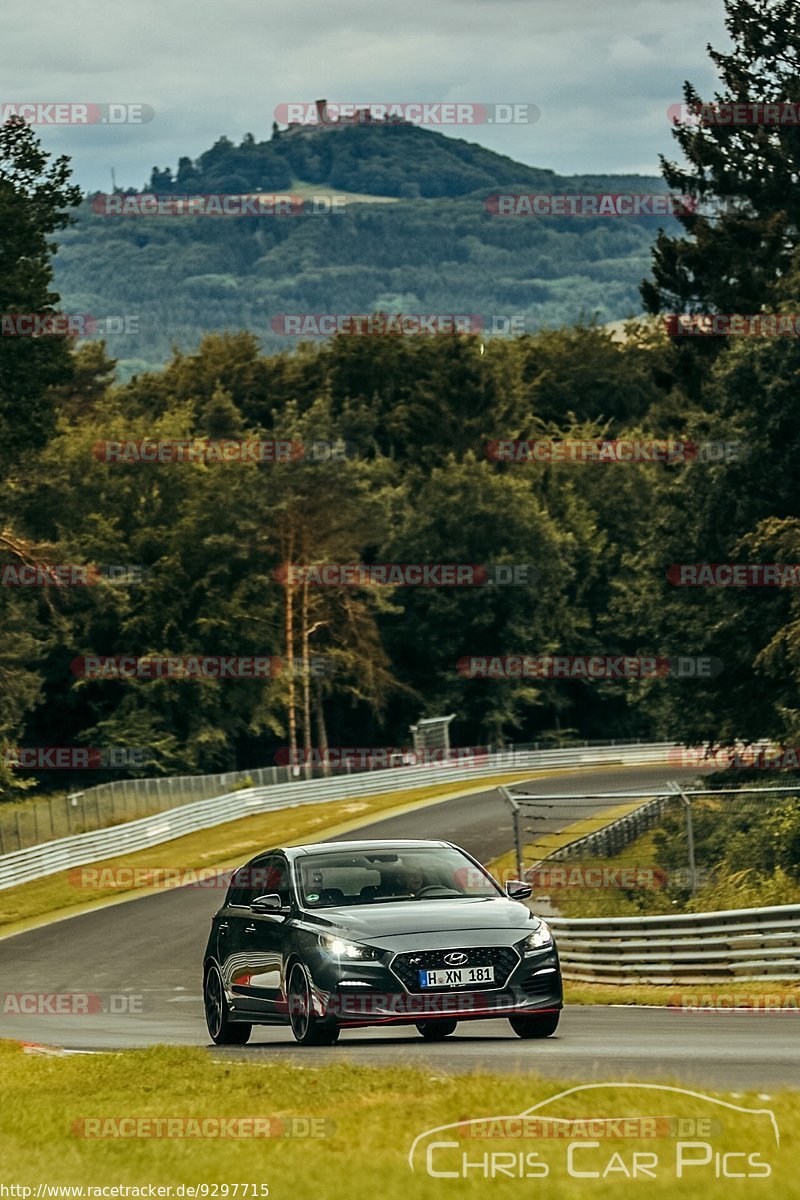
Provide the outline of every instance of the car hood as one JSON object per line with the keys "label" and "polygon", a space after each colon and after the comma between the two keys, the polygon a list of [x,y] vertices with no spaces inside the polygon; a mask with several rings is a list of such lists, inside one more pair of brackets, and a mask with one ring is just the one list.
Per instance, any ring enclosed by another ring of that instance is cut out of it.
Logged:
{"label": "car hood", "polygon": [[519,939],[536,928],[540,921],[523,904],[511,900],[475,897],[455,900],[405,901],[329,908],[306,914],[306,918],[326,930],[330,929],[357,940],[380,943],[382,939],[402,935],[490,930],[518,932]]}

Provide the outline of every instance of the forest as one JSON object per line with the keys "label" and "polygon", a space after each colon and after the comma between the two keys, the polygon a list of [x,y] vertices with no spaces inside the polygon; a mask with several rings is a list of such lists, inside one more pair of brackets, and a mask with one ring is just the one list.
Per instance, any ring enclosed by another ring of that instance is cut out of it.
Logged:
{"label": "forest", "polygon": [[[86,566],[89,585],[0,586],[0,737],[5,745],[148,746],[154,773],[206,772],[268,764],[286,745],[404,745],[417,718],[456,712],[452,739],[461,745],[640,736],[722,744],[768,737],[790,746],[800,735],[800,630],[795,572],[777,572],[780,586],[706,586],[686,564],[796,564],[800,559],[797,394],[800,346],[794,336],[684,336],[669,314],[790,314],[800,311],[800,145],[794,127],[676,127],[681,162],[664,162],[664,188],[721,204],[714,215],[688,210],[656,235],[638,306],[648,314],[617,337],[591,319],[503,338],[456,332],[426,336],[366,336],[345,332],[277,351],[263,348],[257,328],[217,330],[214,305],[202,310],[205,335],[160,366],[120,377],[108,347],[99,339],[0,337],[0,540],[4,566]],[[53,280],[54,235],[99,285],[112,268],[131,287],[125,257],[135,245],[121,237],[118,258],[90,255],[71,219],[81,199],[65,159],[50,160],[29,127],[15,118],[0,128],[0,312],[60,312]],[[627,678],[473,677],[458,668],[464,658],[517,655],[694,657],[714,661],[712,672]],[[266,677],[231,680],[90,677],[73,669],[88,656],[199,656],[275,656],[291,667]],[[716,56],[724,89],[735,98],[747,79],[766,97],[791,93],[799,44],[777,24],[758,38],[734,28],[733,50]],[[734,454],[665,454],[635,461],[502,458],[497,442],[621,442],[737,448]],[[401,585],[368,577],[316,587],[295,565],[474,564],[484,568],[468,586]],[[388,277],[425,257],[425,223],[419,237],[383,249],[377,224],[371,249],[340,227],[338,308],[354,303],[366,253]],[[278,442],[300,449],[284,458],[190,454],[165,459],[107,452],[107,446],[221,442]],[[149,266],[138,275],[158,298],[172,264],[157,226],[130,223]],[[273,239],[270,285],[314,275],[281,225],[258,235]],[[232,221],[201,226],[219,240],[217,267],[252,263],[252,235]],[[501,225],[488,223],[482,279],[505,254],[531,275],[540,269],[520,247],[502,246]],[[262,152],[225,149],[202,163],[202,187],[232,185],[207,173]],[[629,237],[633,263],[643,247],[635,222],[594,229],[595,239]],[[201,271],[209,266],[206,249],[175,224],[171,235]],[[6,764],[1,780],[6,795],[32,781]],[[327,302],[331,291],[310,291],[307,278],[293,304]],[[330,257],[333,239],[311,220],[305,227]],[[521,283],[504,301],[526,305],[534,289]],[[379,221],[366,206],[358,220]],[[41,784],[64,783],[51,771]]]}

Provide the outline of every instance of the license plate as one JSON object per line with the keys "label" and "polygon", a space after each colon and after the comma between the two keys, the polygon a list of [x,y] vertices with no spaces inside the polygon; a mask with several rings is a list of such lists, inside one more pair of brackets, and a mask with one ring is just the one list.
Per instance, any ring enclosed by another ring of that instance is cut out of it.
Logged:
{"label": "license plate", "polygon": [[452,968],[419,971],[421,987],[455,987],[480,983],[494,982],[494,969],[491,965],[482,967]]}

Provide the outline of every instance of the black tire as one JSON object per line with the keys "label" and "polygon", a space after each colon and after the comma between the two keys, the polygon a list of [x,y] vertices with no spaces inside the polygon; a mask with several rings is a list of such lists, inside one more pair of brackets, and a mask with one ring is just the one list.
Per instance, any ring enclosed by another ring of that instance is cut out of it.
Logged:
{"label": "black tire", "polygon": [[456,1030],[458,1022],[454,1020],[435,1019],[428,1021],[424,1021],[416,1023],[416,1027],[421,1036],[426,1040],[431,1041],[440,1041],[450,1035]]}
{"label": "black tire", "polygon": [[290,970],[287,992],[290,1025],[296,1041],[299,1045],[310,1046],[318,1046],[333,1045],[338,1039],[340,1030],[334,1020],[322,1020],[314,1013],[311,998],[311,981],[308,971],[300,961],[295,961]]}
{"label": "black tire", "polygon": [[520,1037],[525,1039],[536,1038],[545,1038],[554,1034],[559,1024],[560,1012],[544,1012],[539,1014],[509,1017],[509,1021],[514,1032]]}
{"label": "black tire", "polygon": [[252,1031],[252,1024],[232,1020],[221,977],[218,968],[213,964],[207,969],[204,980],[204,1005],[207,1027],[212,1040],[216,1045],[243,1045],[247,1043]]}

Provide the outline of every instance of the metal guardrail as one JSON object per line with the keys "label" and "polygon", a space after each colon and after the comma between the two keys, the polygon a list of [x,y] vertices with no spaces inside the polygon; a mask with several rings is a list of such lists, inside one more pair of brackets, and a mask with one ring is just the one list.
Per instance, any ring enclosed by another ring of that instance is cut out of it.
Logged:
{"label": "metal guardrail", "polygon": [[[276,765],[212,774],[126,778],[83,787],[66,795],[51,794],[24,798],[21,803],[0,804],[0,856],[48,841],[112,826],[247,788],[290,783],[301,784],[307,780],[348,777],[367,769],[375,771],[413,765],[413,750],[394,752],[391,763],[363,767],[350,759],[346,750],[338,761],[331,755],[331,761],[300,766]],[[575,748],[575,744],[558,746],[552,742],[535,742],[507,747],[504,752]],[[585,746],[617,746],[617,739],[581,743]]]}
{"label": "metal guardrail", "polygon": [[333,801],[414,788],[434,783],[463,782],[508,772],[588,766],[649,764],[665,761],[673,743],[635,744],[594,747],[575,747],[559,750],[525,751],[497,751],[478,764],[453,767],[406,766],[359,773],[345,778],[334,778],[249,788],[183,805],[172,810],[95,831],[61,838],[0,856],[0,890],[70,868],[145,849],[197,831],[259,813],[324,801]]}
{"label": "metal guardrail", "polygon": [[793,980],[800,976],[800,904],[691,914],[617,918],[547,918],[556,937],[565,979],[577,982],[674,985],[724,981]]}

